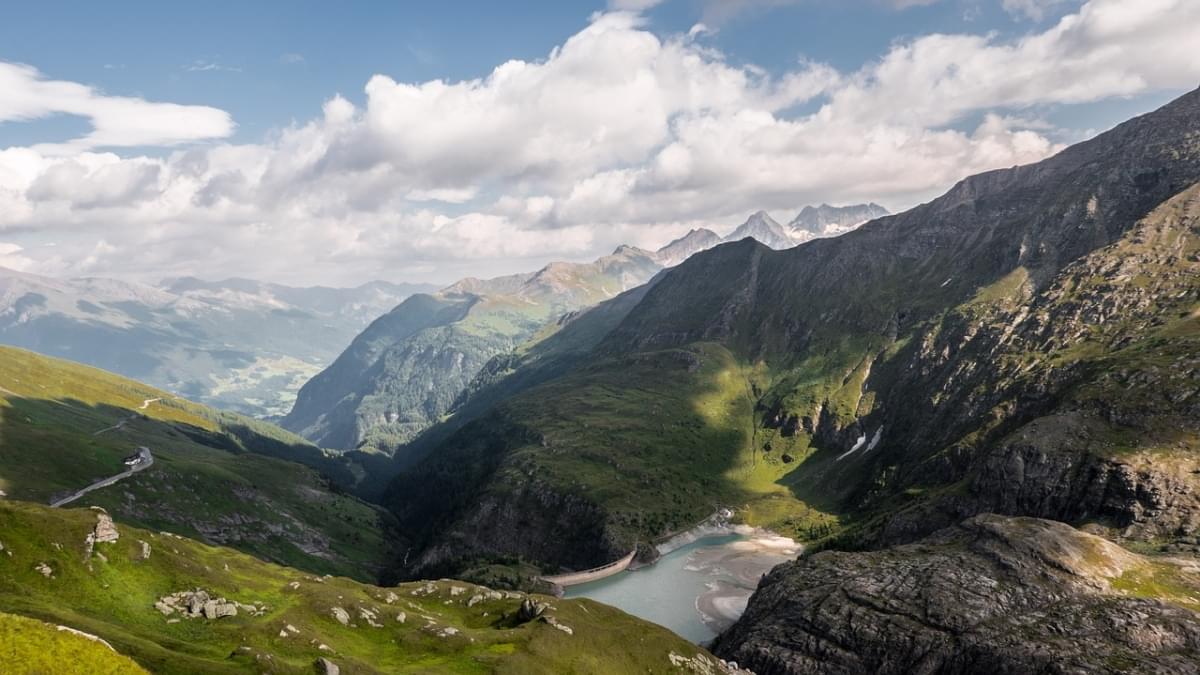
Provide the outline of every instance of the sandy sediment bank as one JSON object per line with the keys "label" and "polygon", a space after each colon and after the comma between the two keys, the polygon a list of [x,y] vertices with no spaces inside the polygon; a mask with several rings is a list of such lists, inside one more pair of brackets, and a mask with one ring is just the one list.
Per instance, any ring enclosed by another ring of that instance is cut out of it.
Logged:
{"label": "sandy sediment bank", "polygon": [[706,585],[707,590],[696,598],[695,607],[705,624],[718,633],[728,628],[741,616],[761,578],[777,565],[794,559],[804,550],[801,545],[790,539],[771,532],[741,525],[730,527],[731,533],[746,537],[717,548],[699,549],[691,555],[685,569],[703,574],[712,578]]}

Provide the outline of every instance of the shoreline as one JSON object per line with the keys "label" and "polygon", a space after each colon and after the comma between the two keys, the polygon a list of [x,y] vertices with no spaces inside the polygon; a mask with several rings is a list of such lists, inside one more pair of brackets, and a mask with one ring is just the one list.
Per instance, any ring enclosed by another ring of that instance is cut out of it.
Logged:
{"label": "shoreline", "polygon": [[762,577],[778,564],[795,559],[804,549],[798,542],[766,530],[720,520],[710,520],[660,541],[653,549],[658,555],[653,563],[630,566],[627,574],[618,574],[596,583],[567,589],[567,597],[588,597],[611,605],[673,630],[696,644],[703,644],[727,629],[742,615]]}
{"label": "shoreline", "polygon": [[804,551],[803,544],[768,529],[730,522],[720,511],[697,526],[671,536],[654,547],[658,555],[655,560],[629,569],[634,570],[654,565],[663,557],[704,539],[733,536],[741,538],[709,550],[701,549],[692,552],[684,567],[685,571],[709,575],[713,578],[706,583],[706,591],[695,597],[694,608],[703,623],[717,634],[724,632],[742,616],[761,579],[777,565],[797,559]]}
{"label": "shoreline", "polygon": [[744,538],[717,548],[696,550],[683,569],[713,577],[706,585],[707,590],[695,598],[695,609],[704,624],[718,634],[722,633],[741,617],[762,578],[778,565],[798,558],[803,553],[804,545],[765,529],[736,524],[730,529]]}

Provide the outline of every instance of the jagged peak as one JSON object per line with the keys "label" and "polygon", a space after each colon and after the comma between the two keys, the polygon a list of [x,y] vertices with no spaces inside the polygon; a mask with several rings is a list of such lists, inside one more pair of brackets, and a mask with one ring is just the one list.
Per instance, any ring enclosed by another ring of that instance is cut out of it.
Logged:
{"label": "jagged peak", "polygon": [[657,250],[658,254],[684,243],[694,241],[699,239],[712,240],[718,240],[721,238],[714,232],[706,228],[693,228],[684,235],[671,241]]}
{"label": "jagged peak", "polygon": [[777,224],[777,222],[771,217],[769,213],[764,210],[758,210],[749,216],[746,222],[749,223],[754,222],[773,223]]}
{"label": "jagged peak", "polygon": [[628,256],[632,255],[637,256],[652,256],[651,252],[632,245],[620,244],[609,256]]}

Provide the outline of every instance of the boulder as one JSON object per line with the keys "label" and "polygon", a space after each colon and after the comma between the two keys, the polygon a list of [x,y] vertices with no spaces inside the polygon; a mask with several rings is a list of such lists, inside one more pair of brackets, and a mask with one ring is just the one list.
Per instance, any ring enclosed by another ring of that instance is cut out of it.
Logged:
{"label": "boulder", "polygon": [[537,602],[531,598],[525,598],[522,603],[518,611],[517,617],[520,622],[527,622],[538,618],[545,612],[548,606],[544,603]]}
{"label": "boulder", "polygon": [[197,591],[187,595],[186,600],[189,614],[196,617],[202,613],[205,605],[210,599],[208,593],[204,591]]}
{"label": "boulder", "polygon": [[545,615],[541,617],[541,620],[551,626],[569,635],[573,635],[573,629],[566,625],[558,621],[552,616]]}
{"label": "boulder", "polygon": [[243,605],[235,601],[229,601],[222,597],[214,598],[206,591],[198,589],[194,591],[182,591],[162,597],[153,606],[164,615],[168,615],[178,612],[187,618],[195,618],[202,617],[209,620],[214,620],[226,617],[238,616],[239,606],[257,616],[262,614],[254,605]]}
{"label": "boulder", "polygon": [[209,600],[204,604],[203,611],[205,618],[212,620],[227,617],[236,616],[238,612],[235,603],[225,602],[217,600]]}
{"label": "boulder", "polygon": [[344,609],[340,607],[334,607],[330,610],[333,617],[342,625],[349,625],[350,617],[349,613]]}
{"label": "boulder", "polygon": [[96,512],[97,518],[97,522],[93,531],[94,539],[95,543],[109,543],[116,542],[119,538],[119,533],[111,517],[104,510],[97,507],[92,507]]}
{"label": "boulder", "polygon": [[328,659],[321,657],[314,662],[315,671],[321,675],[340,675],[340,668]]}

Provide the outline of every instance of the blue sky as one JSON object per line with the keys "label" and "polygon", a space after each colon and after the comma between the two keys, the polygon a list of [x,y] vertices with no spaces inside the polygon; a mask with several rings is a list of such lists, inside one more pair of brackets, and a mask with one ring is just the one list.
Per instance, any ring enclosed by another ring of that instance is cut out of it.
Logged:
{"label": "blue sky", "polygon": [[[230,2],[10,3],[0,26],[0,81],[10,93],[0,104],[0,265],[49,274],[110,274],[146,280],[179,274],[256,276],[290,282],[356,283],[376,277],[450,282],[461,275],[519,272],[553,259],[590,259],[623,242],[652,247],[698,225],[728,230],[760,207],[785,221],[805,203],[876,201],[898,210],[935,196],[967,173],[1036,160],[1171,99],[1200,81],[1200,57],[1185,47],[1200,40],[1199,2],[1182,0],[602,0],[598,1],[408,3]],[[250,252],[265,246],[287,251],[289,264],[271,264]]]}
{"label": "blue sky", "polygon": [[[460,80],[486,76],[495,65],[510,59],[539,60],[606,5],[604,1],[501,2],[309,2],[234,2],[188,3],[133,1],[113,3],[61,2],[16,3],[7,8],[0,30],[0,60],[32,64],[50,77],[97,85],[109,93],[212,106],[229,111],[238,125],[233,141],[255,141],[272,129],[317,115],[324,100],[334,92],[362,104],[364,83],[371,74],[384,73],[399,81]],[[803,59],[816,59],[847,70],[882,55],[895,40],[935,32],[993,32],[1002,36],[1018,35],[1036,25],[1050,23],[1079,3],[1056,3],[1040,21],[1004,10],[998,2],[956,1],[897,9],[884,1],[753,3],[722,20],[708,43],[724,52],[731,61],[781,72]],[[88,128],[85,119],[62,116],[30,123],[0,125],[0,146],[63,140]],[[700,0],[675,0],[646,12],[655,32],[682,33],[713,14]],[[1143,104],[1115,105],[1112,114],[1081,111],[1088,119],[1081,127],[1107,126]]]}

